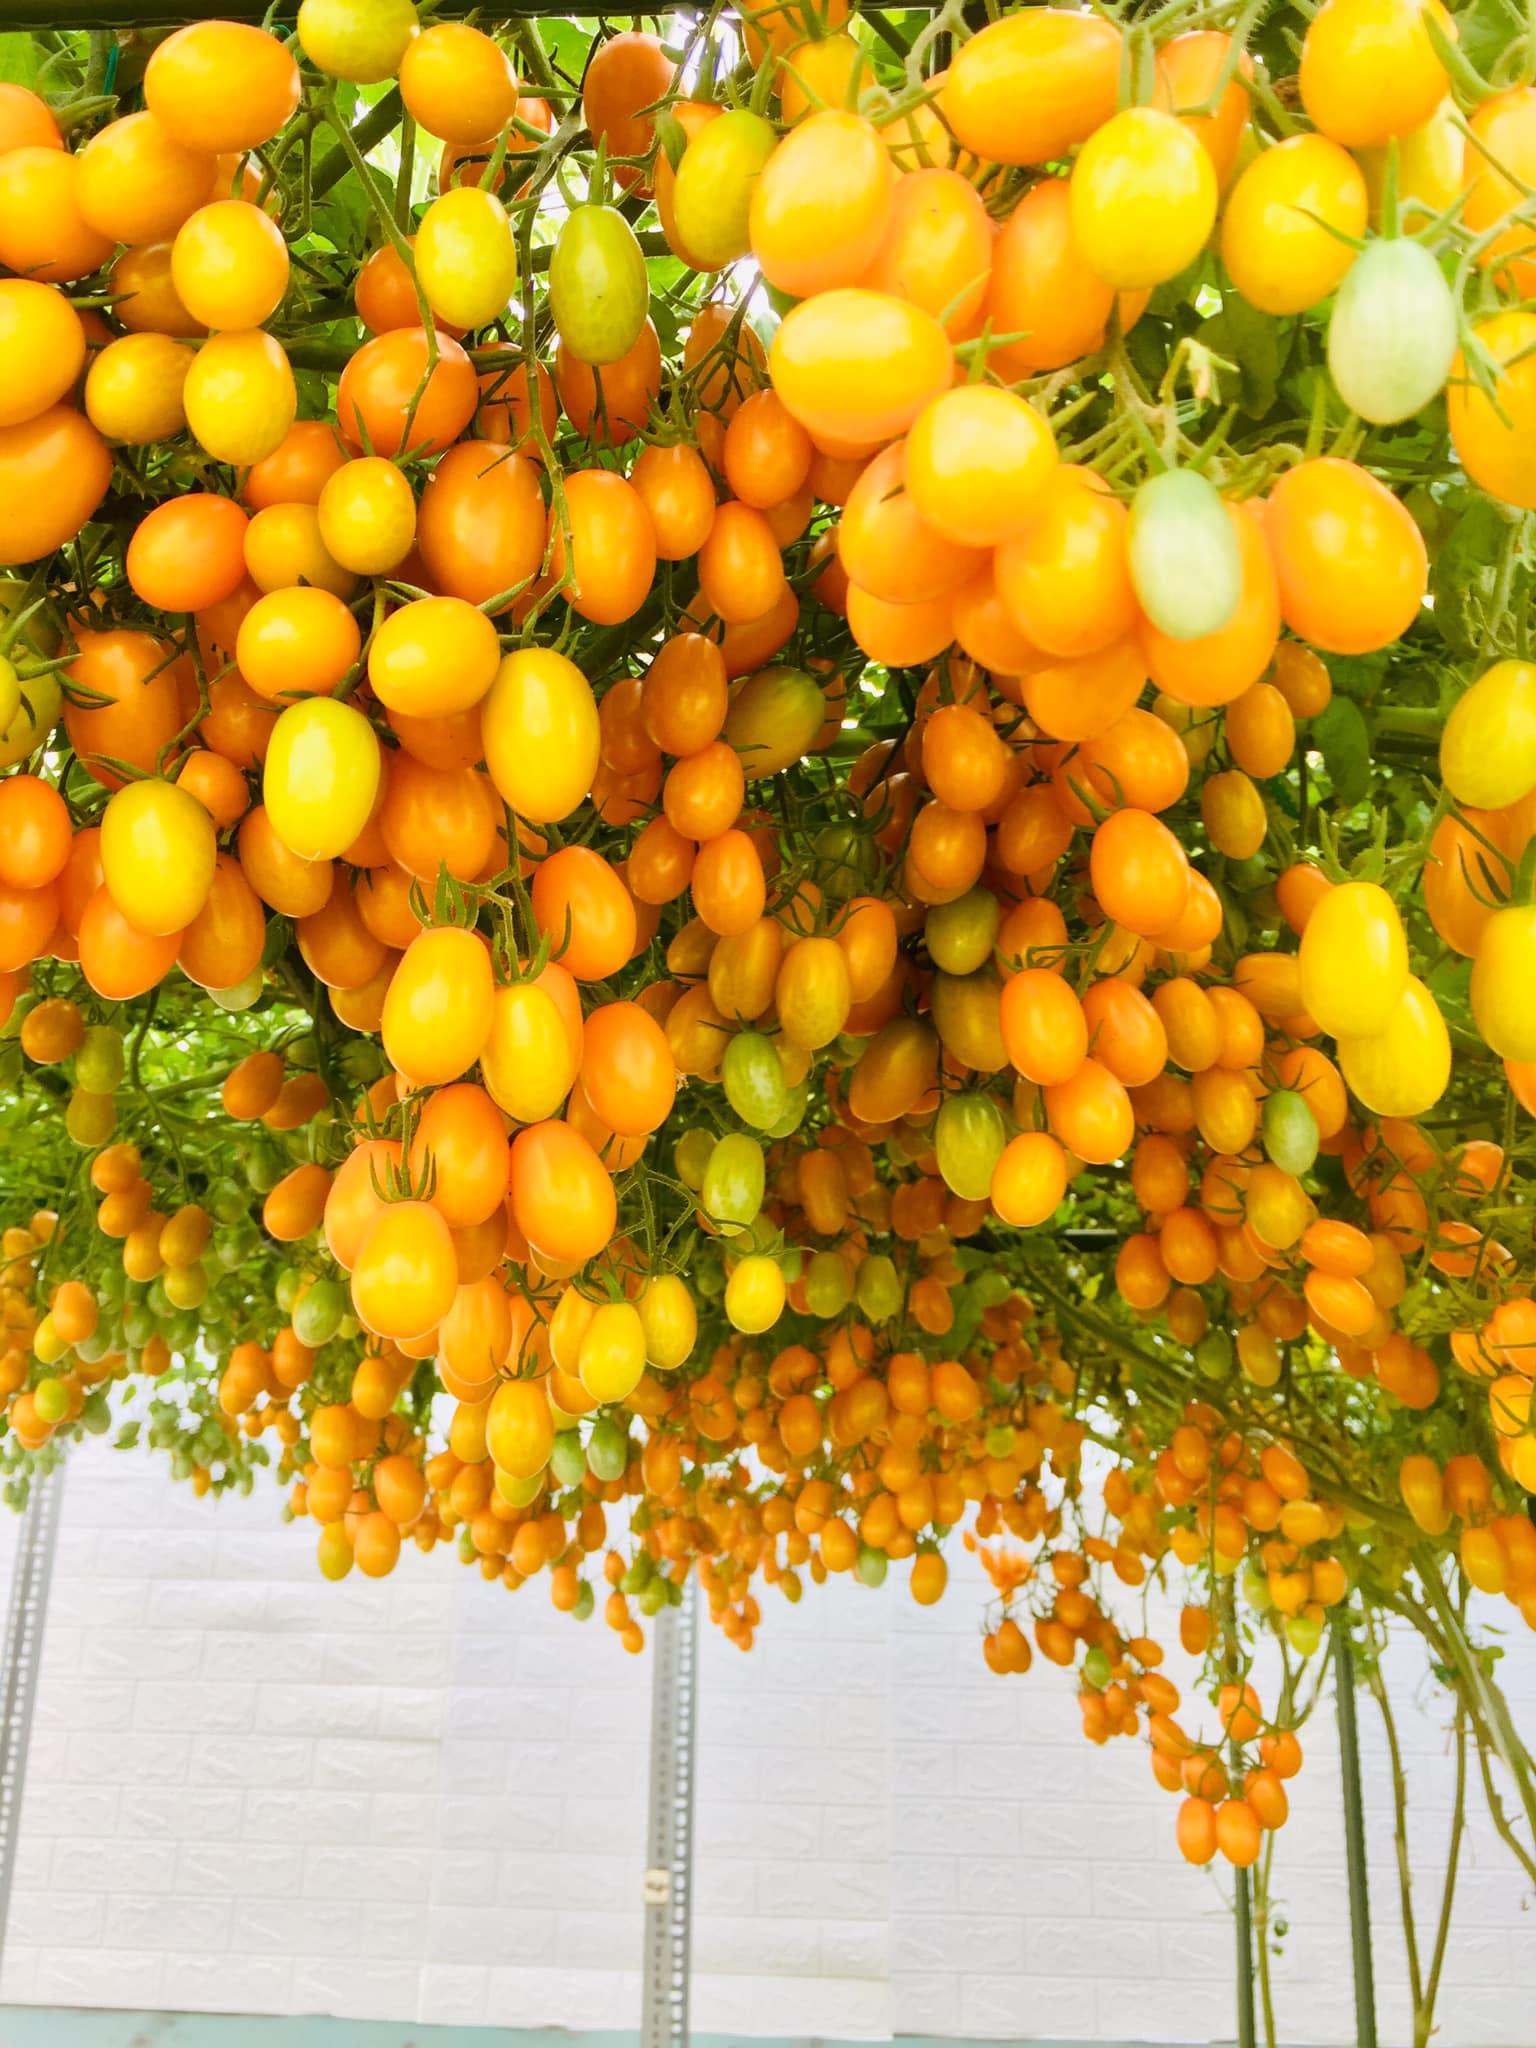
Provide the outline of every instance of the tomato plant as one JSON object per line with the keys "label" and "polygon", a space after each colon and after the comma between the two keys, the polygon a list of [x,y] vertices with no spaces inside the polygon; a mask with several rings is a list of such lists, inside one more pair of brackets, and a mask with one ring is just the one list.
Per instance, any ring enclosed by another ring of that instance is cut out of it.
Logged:
{"label": "tomato plant", "polygon": [[[1531,51],[1481,10],[1342,0],[1258,28],[1234,6],[919,12],[778,8],[629,25],[419,21],[409,1],[305,0],[292,30],[207,21],[102,42],[60,29],[0,111],[0,1464],[11,1500],[82,1431],[147,1437],[201,1493],[275,1467],[330,1579],[396,1570],[404,1538],[610,1625],[628,1651],[692,1576],[733,1642],[834,1571],[878,1587],[894,1561],[922,1606],[947,1596],[946,1547],[976,1547],[994,1585],[981,1651],[999,1676],[1043,1659],[1073,1673],[1089,1739],[1143,1738],[1186,1857],[1249,1869],[1287,1816],[1303,1662],[1344,1629],[1369,1659],[1383,1615],[1413,1619],[1483,1748],[1518,1742],[1460,1612],[1469,1587],[1536,1619],[1536,1277],[1522,1226],[1536,1159],[1536,779]],[[1181,1647],[1219,1718],[1200,1733],[1128,1596],[1150,1582],[1183,1588]],[[1287,1659],[1284,1696],[1260,1703],[1243,1674],[1260,1638]]]}

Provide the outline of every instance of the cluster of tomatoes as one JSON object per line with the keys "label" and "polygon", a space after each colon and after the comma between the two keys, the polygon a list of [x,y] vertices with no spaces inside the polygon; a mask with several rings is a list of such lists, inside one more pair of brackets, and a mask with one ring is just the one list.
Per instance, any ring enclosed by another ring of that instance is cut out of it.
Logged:
{"label": "cluster of tomatoes", "polygon": [[[1323,0],[1300,43],[1153,14],[1023,7],[966,36],[945,15],[870,32],[837,0],[783,0],[663,35],[598,30],[585,50],[418,16],[408,0],[304,0],[292,35],[208,20],[115,51],[115,100],[0,84],[0,1071],[4,1085],[3,1464],[13,1493],[79,1429],[147,1435],[202,1492],[275,1464],[331,1578],[391,1572],[407,1538],[610,1624],[628,1650],[695,1576],[728,1636],[749,1646],[766,1586],[793,1601],[830,1571],[940,1599],[952,1532],[978,1551],[998,1593],[981,1648],[999,1674],[1043,1658],[1077,1673],[1087,1737],[1145,1736],[1189,1858],[1252,1864],[1301,1761],[1291,1680],[1268,1718],[1245,1672],[1258,1635],[1305,1659],[1334,1621],[1453,1568],[1536,1623],[1533,1274],[1517,1228],[1536,1100],[1536,693],[1520,510],[1536,504],[1536,85],[1485,88],[1434,0]],[[1172,1585],[1220,1735],[1187,1736],[1159,1643],[1116,1620],[1116,1590]]]}

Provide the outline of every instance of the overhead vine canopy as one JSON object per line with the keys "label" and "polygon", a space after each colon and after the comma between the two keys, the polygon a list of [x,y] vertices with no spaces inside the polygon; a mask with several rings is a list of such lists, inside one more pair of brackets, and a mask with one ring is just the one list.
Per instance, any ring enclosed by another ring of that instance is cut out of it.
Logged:
{"label": "overhead vine canopy", "polygon": [[[1250,1865],[1285,1817],[1305,1668],[1335,1616],[1367,1654],[1386,1613],[1425,1633],[1507,1838],[1530,1872],[1536,1781],[1465,1615],[1474,1588],[1536,1625],[1533,1245],[1527,1203],[1536,1094],[1536,706],[1529,518],[1536,490],[1536,45],[1499,1],[1325,0],[1323,5],[846,12],[843,0],[608,21],[431,18],[404,0],[304,0],[295,24],[41,30],[0,45],[0,910],[5,1472],[11,1502],[84,1431],[168,1453],[173,1477],[218,1494],[272,1467],[329,1577],[388,1574],[410,1541],[612,1628],[627,1650],[694,1574],[733,1641],[837,1572],[939,1600],[952,1546],[980,1547],[996,1588],[977,1651],[1006,1676],[1040,1655],[1073,1674],[1088,1736],[1146,1739],[1188,1857]],[[1186,1706],[1142,1620],[1149,1585],[1176,1591],[1195,1695]],[[1284,1652],[1279,1698],[1247,1681],[1256,1642]]]}

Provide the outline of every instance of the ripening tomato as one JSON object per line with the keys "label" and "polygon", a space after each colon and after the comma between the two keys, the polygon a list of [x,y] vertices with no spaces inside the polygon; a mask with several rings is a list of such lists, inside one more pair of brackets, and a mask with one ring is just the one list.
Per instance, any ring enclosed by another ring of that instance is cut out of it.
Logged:
{"label": "ripening tomato", "polygon": [[420,31],[413,0],[302,0],[297,26],[298,40],[305,54],[322,73],[358,84],[378,84],[397,75],[411,42]]}
{"label": "ripening tomato", "polygon": [[233,21],[203,20],[177,30],[154,48],[144,71],[143,88],[146,104],[160,127],[185,149],[216,155],[249,151],[271,140],[298,106],[302,90],[298,67],[289,49],[278,37],[262,29]]}
{"label": "ripening tomato", "polygon": [[1536,957],[1536,912],[1522,904],[1498,910],[1490,918],[1478,941],[1471,979],[1471,999],[1474,1019],[1485,1042],[1502,1057],[1520,1064],[1536,1058],[1536,1014],[1531,1001],[1536,982],[1531,969]]}
{"label": "ripening tomato", "polygon": [[993,547],[1022,535],[1033,519],[1058,462],[1050,425],[1022,397],[995,387],[970,385],[935,398],[915,420],[905,441],[904,482],[919,517],[947,540],[968,548]]}
{"label": "ripening tomato", "polygon": [[1303,639],[1328,652],[1359,655],[1385,646],[1405,632],[1418,614],[1427,587],[1428,567],[1424,538],[1406,507],[1379,481],[1355,463],[1335,458],[1322,458],[1300,462],[1274,484],[1264,515],[1265,534],[1278,576],[1281,610],[1287,625]]}
{"label": "ripening tomato", "polygon": [[237,634],[236,657],[241,676],[258,695],[273,702],[332,692],[357,664],[361,651],[361,631],[352,613],[336,594],[322,588],[298,586],[264,594],[246,615]]}
{"label": "ripening tomato", "polygon": [[628,478],[650,514],[658,559],[678,562],[696,554],[707,538],[717,513],[715,488],[707,466],[697,450],[681,442],[670,445],[648,444],[636,459]]}
{"label": "ripening tomato", "polygon": [[778,141],[774,128],[764,117],[745,108],[727,108],[715,120],[695,124],[671,183],[671,210],[676,241],[710,271],[749,254],[751,247],[750,211],[755,186]]}
{"label": "ripening tomato", "polygon": [[853,283],[912,303],[938,320],[953,342],[971,338],[979,329],[993,261],[994,229],[974,184],[947,167],[910,170],[893,184],[884,238],[867,269]]}
{"label": "ripening tomato", "polygon": [[446,1220],[430,1203],[413,1200],[386,1203],[368,1226],[359,1245],[351,1276],[352,1303],[359,1320],[376,1335],[402,1340],[419,1339],[435,1329],[451,1307],[458,1284],[452,1240]]}
{"label": "ripening tomato", "polygon": [[1130,107],[1114,115],[1088,139],[1079,153],[1069,181],[1070,223],[1075,242],[1090,270],[1117,291],[1154,286],[1180,274],[1201,252],[1215,223],[1219,195],[1214,165],[1201,143],[1172,115],[1157,107]]}
{"label": "ripening tomato", "polygon": [[121,336],[96,352],[87,374],[83,400],[89,422],[109,440],[140,446],[172,437],[186,424],[182,392],[194,355],[189,348],[165,335],[146,333]]}
{"label": "ripening tomato", "polygon": [[[160,984],[175,963],[181,936],[178,931],[159,937],[143,933],[122,914],[104,883],[91,898],[82,916],[78,936],[80,967],[91,987],[105,1000],[126,1002]],[[0,965],[6,964],[3,940],[6,920],[0,915]],[[5,909],[4,895],[0,893],[0,913]]]}
{"label": "ripening tomato", "polygon": [[494,625],[482,612],[462,599],[450,596],[419,599],[391,614],[375,632],[368,651],[368,677],[373,693],[387,709],[413,716],[449,717],[478,703],[490,689],[500,661],[500,647]]}
{"label": "ripening tomato", "polygon": [[576,431],[601,446],[619,446],[644,430],[662,386],[662,360],[659,340],[653,322],[646,318],[634,343],[616,361],[597,368],[585,363],[562,342],[556,354],[555,382],[560,404]]}
{"label": "ripening tomato", "polygon": [[493,862],[493,873],[505,865],[497,851],[497,822],[491,788],[485,777],[466,767],[434,768],[403,750],[390,756],[378,822],[389,857],[429,886],[435,883],[441,865],[459,880],[474,880]]}
{"label": "ripening tomato", "polygon": [[1427,32],[1426,18],[1432,14],[1441,32],[1454,41],[1455,25],[1438,0],[1327,0],[1309,22],[1302,42],[1298,81],[1303,105],[1318,132],[1349,149],[1379,146],[1427,122],[1448,92],[1451,84]]}
{"label": "ripening tomato", "polygon": [[98,508],[110,483],[112,458],[99,432],[81,412],[60,403],[16,425],[0,428],[0,566],[8,567],[37,560],[73,539]]}
{"label": "ripening tomato", "polygon": [[[1231,38],[1218,30],[1192,30],[1174,36],[1157,51],[1157,75],[1170,109],[1201,143],[1211,157],[1221,189],[1225,189],[1233,176],[1252,109],[1252,99],[1243,82],[1253,76],[1253,60],[1245,50],[1233,64]],[[1219,82],[1225,79],[1219,99],[1211,106]]]}
{"label": "ripening tomato", "polygon": [[566,1124],[548,1120],[525,1129],[512,1141],[509,1191],[514,1218],[527,1241],[539,1254],[564,1264],[583,1264],[604,1249],[614,1233],[616,1205],[612,1181],[590,1144]]}
{"label": "ripening tomato", "polygon": [[202,345],[184,383],[182,397],[189,427],[197,441],[216,461],[239,467],[255,463],[277,451],[295,420],[298,399],[292,370],[282,344],[260,328],[217,333]]}
{"label": "ripening tomato", "polygon": [[944,122],[964,148],[986,161],[1005,165],[1042,163],[1065,157],[1073,145],[1087,140],[1114,115],[1119,95],[1122,37],[1114,23],[1061,8],[1038,8],[990,24],[960,45],[939,89],[938,103]]}
{"label": "ripening tomato", "polygon": [[889,156],[879,131],[859,114],[831,108],[810,115],[782,140],[762,168],[752,190],[748,220],[752,253],[769,284],[797,298],[858,283],[878,255],[889,225],[893,179]]}
{"label": "ripening tomato", "polygon": [[501,661],[481,711],[487,767],[501,797],[517,814],[537,822],[555,822],[570,815],[589,793],[598,767],[600,736],[597,712],[590,685],[575,664],[552,649],[518,649]]}
{"label": "ripening tomato", "polygon": [[175,292],[194,320],[213,330],[256,328],[269,319],[282,301],[289,279],[288,251],[280,228],[262,208],[242,200],[228,198],[202,207],[180,226],[172,246],[171,273]]}
{"label": "ripening tomato", "polygon": [[747,504],[732,499],[719,506],[697,558],[701,604],[725,623],[744,623],[763,617],[785,589],[785,571],[777,540],[764,514]]}
{"label": "ripening tomato", "polygon": [[792,308],[775,335],[768,359],[773,386],[791,415],[817,440],[849,448],[873,448],[905,430],[928,402],[950,386],[954,351],[941,325],[922,309],[880,293],[853,288],[829,290]]}
{"label": "ripening tomato", "polygon": [[476,934],[452,926],[425,930],[407,948],[396,967],[385,1002],[381,1036],[389,1060],[417,1086],[435,1086],[460,1079],[480,1056],[490,1031],[494,985],[488,948]]}
{"label": "ripening tomato", "polygon": [[127,784],[112,796],[103,814],[100,849],[105,883],[120,911],[146,934],[157,937],[181,932],[204,907],[215,871],[216,837],[211,818],[194,797],[173,783],[147,778]]}
{"label": "ripening tomato", "polygon": [[157,505],[139,522],[130,541],[126,561],[129,583],[144,601],[159,610],[202,612],[220,603],[238,590],[245,573],[244,545],[249,522],[243,509],[230,499],[195,491]]}
{"label": "ripening tomato", "polygon": [[510,221],[500,199],[477,185],[453,186],[429,205],[417,228],[414,246],[416,280],[437,322],[464,331],[485,325],[504,313],[517,286],[518,267],[516,246]]}
{"label": "ripening tomato", "polygon": [[[1376,1034],[1338,1038],[1339,1067],[1356,1098],[1378,1115],[1411,1118],[1424,1114],[1440,1099],[1451,1077],[1450,1037],[1433,994],[1418,978],[1410,975],[1384,1028]],[[1522,1017],[1530,1016],[1531,985],[1528,970],[1517,974],[1518,989],[1501,990],[1497,996],[1485,983],[1483,1009],[1479,1007],[1478,963],[1474,964],[1472,987],[1473,1012],[1481,1032],[1488,1038],[1483,1011],[1502,1037],[1505,1020],[1499,997],[1515,994]],[[1530,935],[1527,931],[1521,953],[1529,960]],[[1522,1032],[1526,1041],[1536,1046],[1536,1033]],[[1502,912],[1500,916],[1517,916],[1521,913]]]}
{"label": "ripening tomato", "polygon": [[[562,593],[573,609],[596,624],[613,625],[633,617],[650,591],[656,564],[655,536],[643,501],[627,480],[608,470],[590,469],[567,474],[563,481],[563,513],[559,497],[550,512],[550,573],[557,583],[569,574],[570,580]],[[567,567],[567,525],[569,532],[569,571]]]}
{"label": "ripening tomato", "polygon": [[518,1480],[531,1480],[544,1471],[554,1445],[555,1427],[545,1383],[534,1379],[514,1379],[502,1382],[491,1397],[486,1420],[486,1446],[496,1470]]}
{"label": "ripening tomato", "polygon": [[399,91],[410,114],[430,134],[444,141],[470,144],[498,134],[508,125],[517,105],[518,87],[508,56],[489,35],[465,22],[434,22],[407,44],[399,66]]}
{"label": "ripening tomato", "polygon": [[357,349],[343,370],[337,392],[337,421],[344,439],[355,449],[369,448],[375,456],[392,458],[406,451],[417,457],[443,453],[472,420],[480,394],[474,367],[460,344],[441,332],[431,336],[415,325],[379,334]]}
{"label": "ripening tomato", "polygon": [[185,147],[163,128],[150,111],[121,116],[96,132],[80,152],[78,197],[81,214],[91,227],[114,243],[141,245],[170,236],[209,196],[216,170],[212,153]]}
{"label": "ripening tomato", "polygon": [[1258,681],[1271,665],[1280,631],[1281,603],[1277,573],[1256,507],[1226,504],[1222,508],[1236,541],[1240,583],[1236,606],[1225,624],[1212,633],[1177,639],[1146,618],[1140,627],[1140,644],[1153,681],[1169,697],[1182,704],[1206,706],[1233,702]]}
{"label": "ripening tomato", "polygon": [[670,1112],[676,1093],[677,1069],[661,1025],[636,1002],[618,1002],[598,1006],[585,1018],[581,1086],[592,1109],[608,1128],[620,1136],[641,1136],[659,1128]]}
{"label": "ripening tomato", "polygon": [[26,87],[8,81],[0,83],[0,156],[27,147],[40,147],[62,152],[64,145],[57,121],[45,101]]}
{"label": "ripening tomato", "polygon": [[506,610],[518,589],[536,574],[542,561],[547,529],[546,511],[532,464],[503,444],[492,441],[464,443],[446,452],[422,494],[419,512],[419,546],[433,583],[444,593],[481,606],[501,597]]}
{"label": "ripening tomato", "polygon": [[570,1092],[579,1065],[579,1053],[555,995],[542,980],[526,980],[495,990],[488,1034],[480,1056],[486,1088],[499,1107],[520,1124],[537,1123],[557,1114]]}
{"label": "ripening tomato", "polygon": [[187,658],[177,656],[173,646],[131,629],[114,629],[100,634],[82,630],[76,635],[79,652],[64,674],[78,689],[79,699],[64,702],[64,726],[79,763],[104,787],[118,789],[124,778],[113,763],[121,762],[148,775],[160,772],[161,758],[188,720],[182,691],[191,691],[195,710],[195,683]]}
{"label": "ripening tomato", "polygon": [[[656,150],[653,169],[655,205],[664,235],[673,253],[695,271],[706,272],[722,267],[719,263],[707,262],[685,244],[677,229],[674,204],[675,172],[665,147]],[[667,111],[682,134],[684,151],[710,123],[720,118],[726,110],[715,102],[677,98]]]}
{"label": "ripening tomato", "polygon": [[39,282],[70,283],[100,268],[112,254],[114,240],[88,222],[81,211],[82,159],[53,144],[17,146],[0,155],[0,263]]}
{"label": "ripening tomato", "polygon": [[1401,920],[1391,897],[1375,883],[1348,882],[1337,886],[1315,903],[1301,937],[1298,960],[1301,1005],[1322,1029],[1337,1037],[1361,1037],[1386,1031],[1408,981],[1408,951]]}
{"label": "ripening tomato", "polygon": [[554,956],[577,981],[602,981],[613,977],[632,955],[637,935],[635,904],[623,880],[601,856],[586,847],[572,845],[545,857],[536,871],[532,887],[532,904],[539,929],[550,938]]}
{"label": "ripening tomato", "polygon": [[549,309],[563,346],[579,361],[594,366],[617,363],[641,336],[649,302],[649,281],[643,253],[626,217],[613,206],[585,203],[570,210],[560,230],[549,265]]}
{"label": "ripening tomato", "polygon": [[271,826],[290,851],[306,861],[328,860],[346,851],[372,815],[382,773],[379,743],[368,721],[353,706],[328,697],[312,697],[288,706],[274,724],[264,765],[263,798]]}
{"label": "ripening tomato", "polygon": [[1260,311],[1277,315],[1304,312],[1334,290],[1355,258],[1354,242],[1364,235],[1369,205],[1363,173],[1345,150],[1322,135],[1298,135],[1261,150],[1236,181],[1224,209],[1220,241],[1222,260],[1238,292]]}
{"label": "ripening tomato", "polygon": [[182,933],[177,958],[181,970],[193,981],[207,989],[227,989],[237,985],[260,968],[266,936],[266,923],[261,901],[234,856],[219,851],[205,901]]}
{"label": "ripening tomato", "polygon": [[[1536,407],[1536,313],[1509,309],[1479,320],[1473,328],[1475,339],[1497,367],[1491,394],[1474,380],[1462,353],[1454,357],[1447,392],[1447,412],[1455,452],[1472,481],[1503,502],[1528,509],[1536,504]],[[1533,94],[1533,130],[1536,126],[1536,98]]]}
{"label": "ripening tomato", "polygon": [[917,605],[948,596],[975,577],[985,561],[978,549],[937,531],[922,517],[915,494],[904,486],[908,443],[898,443],[874,456],[852,488],[836,531],[838,554],[850,580],[869,595],[895,605]]}
{"label": "ripening tomato", "polygon": [[85,360],[85,331],[78,314],[64,293],[46,284],[18,278],[0,281],[0,359],[6,374],[5,391],[0,397],[0,427],[10,427],[38,416],[66,396],[76,381]]}

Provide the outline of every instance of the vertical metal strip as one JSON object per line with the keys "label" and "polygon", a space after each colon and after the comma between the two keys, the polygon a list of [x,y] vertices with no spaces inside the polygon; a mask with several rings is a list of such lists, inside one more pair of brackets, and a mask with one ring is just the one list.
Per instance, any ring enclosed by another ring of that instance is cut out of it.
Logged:
{"label": "vertical metal strip", "polygon": [[1333,1627],[1334,1676],[1337,1716],[1339,1728],[1356,2025],[1357,2048],[1377,2048],[1377,2039],[1363,1797],[1356,1704],[1356,1682],[1353,1656],[1346,1618],[1336,1609]]}
{"label": "vertical metal strip", "polygon": [[60,1514],[64,1472],[62,1464],[49,1473],[34,1473],[26,1507],[18,1519],[18,1537],[4,1642],[0,1647],[0,1952],[3,1946],[20,1831],[22,1798],[39,1675],[42,1645]]}
{"label": "vertical metal strip", "polygon": [[698,1668],[697,1590],[690,1580],[681,1606],[664,1608],[655,1619],[652,1644],[653,1674],[650,1762],[648,1863],[644,1878],[645,1938],[641,2048],[687,2048],[689,2037],[689,1993],[694,1795]]}

